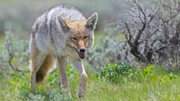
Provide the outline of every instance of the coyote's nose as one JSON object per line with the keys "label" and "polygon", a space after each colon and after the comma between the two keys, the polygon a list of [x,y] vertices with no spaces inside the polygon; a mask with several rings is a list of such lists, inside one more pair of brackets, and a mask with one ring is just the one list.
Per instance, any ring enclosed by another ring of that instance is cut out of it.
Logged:
{"label": "coyote's nose", "polygon": [[82,48],[81,47],[80,52],[85,52],[86,49]]}

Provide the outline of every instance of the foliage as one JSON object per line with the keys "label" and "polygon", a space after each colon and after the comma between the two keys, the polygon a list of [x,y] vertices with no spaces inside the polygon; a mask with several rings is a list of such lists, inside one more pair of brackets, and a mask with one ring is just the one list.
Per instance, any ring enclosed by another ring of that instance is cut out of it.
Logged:
{"label": "foliage", "polygon": [[127,18],[124,20],[119,22],[118,28],[124,35],[126,39],[126,41],[124,44],[125,50],[127,50],[140,61],[143,62],[148,63],[161,62],[167,60],[171,58],[175,58],[178,59],[179,55],[179,41],[180,43],[179,36],[179,28],[180,30],[179,23],[179,14],[180,14],[179,10],[180,6],[177,0],[171,1],[162,0],[158,2],[147,1],[143,1],[148,4],[148,2],[151,6],[144,7],[141,2],[141,0],[129,0],[129,5],[132,4],[130,5],[134,6],[127,11],[129,13]]}
{"label": "foliage", "polygon": [[[95,37],[97,37],[96,40],[98,40],[98,44],[94,45],[92,49],[88,50],[88,54],[87,59],[90,65],[91,65],[96,68],[101,68],[99,67],[106,65],[104,64],[112,63],[116,63],[121,61],[122,59],[124,63],[125,62],[129,62],[130,61],[126,59],[126,54],[124,50],[123,51],[123,46],[120,46],[121,41],[119,41],[125,38],[119,33],[118,34],[115,28],[114,30],[111,26],[111,28],[105,29],[105,34],[104,32],[96,33],[100,35]],[[132,63],[134,63],[133,60]],[[132,57],[133,59],[133,56]]]}
{"label": "foliage", "polygon": [[[160,0],[156,1],[150,0],[127,0],[126,4],[127,8],[126,10],[127,14],[125,18],[115,23],[108,26],[105,30],[105,34],[99,39],[101,44],[96,45],[93,49],[89,51],[89,55],[88,60],[91,65],[97,68],[103,66],[104,64],[121,62],[130,63],[134,65],[149,64],[153,63],[156,64],[163,64],[167,69],[171,71],[179,69],[180,53],[179,47],[180,41],[179,31],[180,27],[179,21],[180,15],[180,5],[179,1],[175,0]],[[123,36],[124,40],[119,40],[119,37]]]}
{"label": "foliage", "polygon": [[[89,51],[87,61],[93,66],[99,68],[93,71],[88,72],[88,81],[87,94],[85,99],[81,100],[83,101],[144,101],[148,100],[149,101],[153,100],[158,101],[180,101],[180,91],[176,88],[180,88],[180,77],[179,72],[167,72],[164,68],[164,63],[170,63],[169,68],[175,67],[179,67],[179,60],[174,58],[169,58],[169,48],[171,52],[174,48],[180,49],[176,45],[172,48],[167,46],[167,43],[172,43],[174,45],[174,42],[171,34],[175,35],[176,31],[172,30],[172,32],[168,31],[169,38],[167,42],[163,39],[154,43],[159,47],[155,47],[155,50],[163,49],[158,52],[164,53],[168,52],[167,58],[160,58],[162,64],[163,65],[159,67],[158,65],[149,63],[146,65],[139,65],[140,60],[130,52],[131,47],[128,46],[129,36],[127,26],[123,27],[127,29],[123,32],[120,31],[121,21],[112,26],[105,29],[105,34],[100,38],[98,43],[93,49]],[[30,73],[23,72],[27,69],[28,56],[27,58],[28,41],[24,40],[18,40],[14,37],[12,32],[6,32],[6,39],[0,54],[0,96],[0,101],[67,101],[79,101],[76,93],[78,89],[80,78],[80,76],[75,70],[71,64],[68,65],[66,70],[72,96],[71,98],[65,94],[63,90],[59,90],[58,83],[58,78],[59,74],[58,70],[52,72],[42,84],[35,87],[37,91],[35,95],[29,92],[30,86]],[[168,23],[163,24],[168,27],[173,29],[178,26],[169,26],[173,23],[176,23],[177,19],[175,18]],[[129,25],[129,28],[134,27],[130,25],[132,25],[133,21],[141,21],[139,20],[126,20],[124,21],[132,21],[132,22],[122,23],[125,25]],[[166,20],[166,15],[173,13],[166,13],[166,10],[170,7],[167,5],[162,6],[168,8],[162,13]],[[139,54],[144,54],[145,51],[139,51],[146,46],[140,45],[139,49],[138,47]],[[136,26],[135,30],[132,30],[136,36],[140,26]],[[175,56],[179,57],[178,51],[176,49]],[[155,19],[155,24],[159,24],[158,21],[163,21]],[[146,29],[146,30],[151,31],[155,31],[153,30],[147,29],[153,25],[153,24]],[[142,35],[143,37],[146,36],[145,30]],[[149,12],[147,8],[142,7],[144,10]],[[149,38],[151,42],[155,36]],[[133,36],[130,43],[133,43],[134,38]],[[164,31],[162,30],[156,33],[161,33]],[[143,40],[143,38],[139,38],[140,42]],[[152,57],[153,60],[160,59]],[[152,17],[147,16],[147,20]],[[163,61],[163,59],[168,59],[167,61]],[[131,2],[131,7],[134,3]],[[160,26],[154,25],[158,28]],[[135,8],[138,5],[134,5]],[[119,61],[125,61],[120,63]],[[87,72],[89,68],[86,68]],[[172,7],[177,7],[175,6],[169,6]],[[123,41],[122,39],[127,39]],[[144,44],[143,42],[139,44]],[[141,55],[144,57],[146,55]],[[168,47],[163,48],[164,46]],[[98,74],[94,73],[98,72]],[[142,17],[143,15],[139,16]],[[121,36],[124,35],[125,37]]]}
{"label": "foliage", "polygon": [[[154,67],[154,65],[149,65],[146,67],[140,66],[135,69],[136,68],[134,68],[130,65],[122,63],[112,64],[113,63],[109,64],[108,64],[100,68],[100,72],[101,73],[97,74],[97,78],[100,79],[104,78],[105,79],[111,82],[116,83],[122,83],[127,81],[127,79],[130,80],[138,82],[150,82],[154,81],[154,78],[155,80],[157,76],[156,71]],[[160,78],[159,82],[164,83],[170,82],[171,80],[176,79],[177,76],[175,74],[171,73],[170,74],[164,75]],[[157,68],[159,68],[158,66]]]}
{"label": "foliage", "polygon": [[[128,66],[128,65],[121,63],[118,67],[116,63],[116,67],[120,68],[121,72],[124,75],[118,74],[121,78],[119,79],[118,83],[112,83],[108,78],[102,77],[101,78],[99,74],[98,80],[95,75],[95,73],[91,72],[88,76],[89,79],[88,82],[87,94],[85,99],[82,99],[82,101],[87,101],[92,100],[94,101],[98,99],[98,101],[121,101],[119,100],[127,101],[125,100],[132,101],[136,101],[153,100],[162,101],[160,100],[167,101],[176,101],[180,100],[179,94],[179,90],[176,89],[180,87],[179,77],[180,77],[179,73],[175,74],[176,73],[169,73],[162,69],[158,69],[156,68],[152,65],[145,67],[140,66],[135,69],[131,70],[132,68],[126,70],[121,68]],[[30,87],[29,82],[30,84],[30,74],[26,72],[24,76],[19,72],[14,72],[13,75],[1,76],[0,77],[1,82],[0,85],[0,94],[1,92],[0,99],[2,101],[45,101],[79,101],[78,97],[76,95],[78,84],[79,82],[78,75],[74,72],[75,73],[73,78],[70,77],[70,72],[68,68],[67,70],[70,88],[71,90],[72,98],[67,97],[64,93],[60,91],[57,83],[58,77],[57,75],[59,71],[51,73],[48,77],[41,85],[36,86],[38,92],[34,95],[29,92]],[[109,64],[109,66],[115,66],[115,64]],[[55,82],[50,80],[48,80],[54,78]],[[5,71],[0,71],[3,72]],[[128,71],[130,72],[125,72]]]}
{"label": "foliage", "polygon": [[63,91],[62,94],[59,90],[55,89],[52,89],[51,91],[46,94],[41,93],[37,94],[33,95],[35,94],[29,94],[29,98],[26,100],[31,101],[46,101],[44,100],[53,101],[71,101],[71,100]]}
{"label": "foliage", "polygon": [[5,43],[4,41],[3,48],[0,50],[2,50],[0,54],[0,69],[10,70],[8,69],[12,68],[10,69],[21,72],[25,72],[23,71],[26,69],[28,68],[22,69],[22,67],[20,70],[20,67],[27,65],[28,59],[27,51],[28,47],[28,41],[26,40],[15,40],[15,39],[12,32],[8,31],[10,32],[6,32]]}
{"label": "foliage", "polygon": [[[69,81],[70,79],[74,79],[76,77],[80,75],[76,72],[76,71],[74,67],[73,68],[72,64],[68,64],[66,68],[67,73],[66,71],[66,73],[68,76]],[[58,84],[59,74],[59,72],[55,72],[56,71],[58,70],[56,69],[55,68],[54,72],[53,71],[48,78],[48,82],[50,85],[57,84]]]}
{"label": "foliage", "polygon": [[111,63],[112,64],[108,64],[103,67],[100,68],[100,72],[99,77],[101,78],[105,78],[113,82],[118,83],[116,82],[121,82],[122,78],[127,76],[131,74],[132,72],[132,67],[129,65],[123,63],[119,63],[115,64]]}

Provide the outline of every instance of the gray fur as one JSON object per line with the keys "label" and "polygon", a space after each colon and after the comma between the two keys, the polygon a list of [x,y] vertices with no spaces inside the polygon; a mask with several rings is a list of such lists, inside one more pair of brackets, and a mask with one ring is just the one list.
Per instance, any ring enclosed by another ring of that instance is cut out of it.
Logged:
{"label": "gray fur", "polygon": [[[78,55],[77,50],[75,50],[75,46],[72,44],[71,46],[67,45],[69,41],[72,34],[73,33],[70,34],[69,28],[63,20],[65,20],[68,22],[81,21],[88,21],[83,23],[83,28],[85,28],[85,33],[89,36],[89,40],[86,44],[86,48],[90,48],[93,44],[94,40],[94,31],[97,21],[98,17],[96,12],[86,20],[86,19],[82,14],[81,12],[74,8],[66,5],[59,5],[57,6],[52,8],[40,16],[36,21],[32,28],[30,43],[29,45],[30,55],[34,56],[33,51],[35,46],[37,50],[38,48],[38,56],[32,59],[30,59],[30,65],[29,69],[31,70],[31,91],[35,93],[35,87],[36,79],[35,81],[36,75],[37,77],[36,73],[41,67],[42,69],[41,64],[44,59],[47,55],[50,55],[56,58],[61,73],[60,74],[60,87],[62,87],[65,89],[69,89],[68,87],[68,83],[67,78],[65,74],[66,62],[68,57],[72,62],[73,62],[74,66],[80,74],[81,76],[81,80],[80,82],[78,94],[79,98],[80,98],[84,97],[86,93],[87,79],[88,79],[84,66],[83,62]],[[67,90],[67,93],[70,94],[69,90]]]}
{"label": "gray fur", "polygon": [[[65,47],[66,42],[64,41],[68,39],[67,35],[64,35],[61,25],[59,21],[60,17],[62,19],[68,20],[66,21],[71,22],[79,20],[86,20],[86,19],[82,14],[81,12],[76,9],[76,8],[65,5],[59,5],[57,6],[52,8],[40,16],[36,21],[32,29],[32,38],[36,40],[35,43],[40,50],[42,52],[47,53],[51,51],[52,52],[53,50],[54,55],[65,55],[63,50],[61,49],[65,48]],[[62,40],[59,40],[60,39]],[[59,44],[56,44],[57,43]],[[55,47],[52,47],[53,46]]]}

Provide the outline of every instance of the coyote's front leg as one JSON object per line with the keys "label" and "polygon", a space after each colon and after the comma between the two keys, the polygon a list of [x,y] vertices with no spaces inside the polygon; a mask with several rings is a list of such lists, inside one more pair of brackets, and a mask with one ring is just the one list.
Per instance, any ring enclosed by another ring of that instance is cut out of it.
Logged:
{"label": "coyote's front leg", "polygon": [[67,94],[71,95],[68,87],[68,81],[66,75],[66,71],[67,59],[63,57],[59,57],[57,58],[58,62],[60,75],[59,76],[59,87],[64,89],[65,90]]}
{"label": "coyote's front leg", "polygon": [[81,75],[81,79],[79,87],[78,96],[79,98],[83,98],[85,96],[86,92],[87,82],[88,78],[84,67],[83,61],[80,59],[77,59],[73,60],[73,62],[74,66],[80,74]]}

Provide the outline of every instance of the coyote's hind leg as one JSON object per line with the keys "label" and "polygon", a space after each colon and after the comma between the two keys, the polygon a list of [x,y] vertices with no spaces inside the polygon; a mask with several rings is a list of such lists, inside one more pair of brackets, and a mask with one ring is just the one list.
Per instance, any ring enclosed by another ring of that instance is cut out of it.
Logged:
{"label": "coyote's hind leg", "polygon": [[45,59],[46,55],[41,53],[38,49],[33,43],[31,46],[30,61],[30,67],[29,67],[31,71],[31,93],[35,93],[35,89],[36,79],[36,74],[42,64]]}

